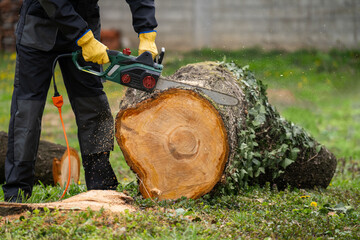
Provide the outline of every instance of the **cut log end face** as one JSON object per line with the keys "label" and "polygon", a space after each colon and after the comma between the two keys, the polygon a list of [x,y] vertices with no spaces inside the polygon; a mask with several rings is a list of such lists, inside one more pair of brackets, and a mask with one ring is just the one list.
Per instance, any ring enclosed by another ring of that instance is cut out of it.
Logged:
{"label": "cut log end face", "polygon": [[[54,182],[55,184],[59,183],[61,187],[65,186],[68,180],[69,172],[69,161],[68,154],[67,150],[66,150],[61,159],[62,160],[54,159],[53,164],[53,168]],[[79,180],[80,174],[80,159],[76,150],[71,148],[70,149],[70,167],[71,165],[70,171],[71,169],[70,183],[73,183],[77,184]]]}
{"label": "cut log end face", "polygon": [[226,130],[222,120],[216,109],[207,100],[191,90],[171,89],[161,93],[154,98],[140,102],[136,107],[120,111],[116,119],[116,138],[128,164],[140,178],[140,191],[144,197],[164,199],[175,199],[184,196],[190,198],[197,198],[209,192],[219,180],[221,176],[228,157],[228,147]]}

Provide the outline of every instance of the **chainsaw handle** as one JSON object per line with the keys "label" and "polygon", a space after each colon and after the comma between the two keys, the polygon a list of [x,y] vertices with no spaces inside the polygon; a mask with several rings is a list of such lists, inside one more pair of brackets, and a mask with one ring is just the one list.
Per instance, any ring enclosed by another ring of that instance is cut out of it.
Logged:
{"label": "chainsaw handle", "polygon": [[[78,61],[79,57],[82,53],[81,49],[72,53],[72,60],[78,70],[86,72],[102,78],[108,80],[116,82],[121,84],[121,78],[123,71],[127,71],[132,73],[137,69],[139,69],[143,72],[144,71],[149,71],[155,74],[159,73],[163,70],[163,65],[154,62],[151,53],[147,51],[136,57],[129,55],[132,53],[126,49],[121,52],[113,50],[107,50],[107,54],[110,61],[110,65],[103,71],[99,72],[92,69],[91,66],[81,66]],[[164,52],[162,55],[161,60],[163,57]],[[134,73],[136,75],[139,73]]]}
{"label": "chainsaw handle", "polygon": [[77,69],[91,74],[95,75],[99,77],[103,77],[106,73],[107,72],[99,72],[92,69],[91,66],[80,66],[80,64],[78,62],[79,56],[83,55],[81,50],[79,50],[72,53],[72,60],[75,65]]}

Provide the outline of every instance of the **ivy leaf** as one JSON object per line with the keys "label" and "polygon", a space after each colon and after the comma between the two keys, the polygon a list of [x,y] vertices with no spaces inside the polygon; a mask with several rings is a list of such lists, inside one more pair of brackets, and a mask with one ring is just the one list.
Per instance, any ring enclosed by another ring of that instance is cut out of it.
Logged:
{"label": "ivy leaf", "polygon": [[262,163],[260,161],[254,158],[253,160],[252,158],[252,162],[257,166],[258,166]]}
{"label": "ivy leaf", "polygon": [[247,170],[248,175],[251,177],[253,177],[253,168],[251,167],[250,166]]}
{"label": "ivy leaf", "polygon": [[240,174],[239,180],[240,178],[240,180],[244,178],[244,176],[248,174],[246,170],[245,169],[241,169]]}
{"label": "ivy leaf", "polygon": [[322,147],[320,144],[316,146],[316,153],[319,153]]}
{"label": "ivy leaf", "polygon": [[263,167],[259,167],[256,172],[254,176],[254,177],[258,177],[260,174],[261,173],[265,173],[265,169]]}
{"label": "ivy leaf", "polygon": [[243,85],[246,85],[247,87],[251,87],[250,86],[247,81],[244,80],[240,81],[245,84]]}
{"label": "ivy leaf", "polygon": [[295,161],[288,158],[285,158],[280,164],[284,169],[287,169],[285,168],[294,162]]}
{"label": "ivy leaf", "polygon": [[255,116],[255,118],[258,114],[258,111],[256,109],[252,108],[248,110],[248,114],[251,116]]}
{"label": "ivy leaf", "polygon": [[247,171],[245,169],[241,169],[241,173],[243,174],[247,174]]}
{"label": "ivy leaf", "polygon": [[245,71],[249,69],[249,65],[246,65],[242,67],[242,70]]}
{"label": "ivy leaf", "polygon": [[258,170],[257,170],[254,175],[255,179],[256,178],[260,175],[260,171]]}
{"label": "ivy leaf", "polygon": [[260,105],[260,110],[259,111],[260,113],[265,115],[266,114],[266,110],[264,105]]}
{"label": "ivy leaf", "polygon": [[253,156],[254,154],[254,157],[262,157],[261,153],[257,152],[254,152]]}
{"label": "ivy leaf", "polygon": [[287,150],[288,146],[288,145],[284,143],[285,144],[282,144],[280,148],[281,150],[279,151],[284,152]]}
{"label": "ivy leaf", "polygon": [[286,134],[286,139],[293,140],[292,135],[291,133],[287,131]]}
{"label": "ivy leaf", "polygon": [[292,149],[291,150],[291,159],[295,159],[293,160],[297,159],[297,156],[300,151],[298,148],[294,148]]}
{"label": "ivy leaf", "polygon": [[325,208],[331,211],[336,211],[334,212],[346,214],[354,210],[355,209],[351,206],[346,206],[342,203],[337,204],[335,207],[331,207],[328,205],[324,205]]}
{"label": "ivy leaf", "polygon": [[243,151],[247,148],[247,144],[243,143],[242,143],[240,147],[240,150]]}
{"label": "ivy leaf", "polygon": [[254,126],[259,126],[263,124],[266,120],[266,118],[265,114],[263,114],[259,113],[261,114],[257,114],[255,118],[252,122]]}
{"label": "ivy leaf", "polygon": [[178,215],[182,215],[187,212],[182,208],[178,208],[175,210],[177,216]]}

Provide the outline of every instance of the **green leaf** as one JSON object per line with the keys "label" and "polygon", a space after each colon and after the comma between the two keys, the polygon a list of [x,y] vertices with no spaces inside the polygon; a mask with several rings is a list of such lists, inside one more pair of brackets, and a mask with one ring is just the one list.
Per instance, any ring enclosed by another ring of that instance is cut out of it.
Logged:
{"label": "green leaf", "polygon": [[248,175],[251,177],[253,177],[253,168],[251,167],[250,166],[247,170]]}
{"label": "green leaf", "polygon": [[241,169],[240,174],[240,175],[239,179],[243,179],[246,174],[247,176],[247,171],[243,169]]}
{"label": "green leaf", "polygon": [[320,144],[316,146],[316,153],[319,153],[322,147]]}
{"label": "green leaf", "polygon": [[265,173],[265,169],[263,167],[259,167],[256,172],[254,176],[254,177],[258,177],[260,174],[261,173]]}
{"label": "green leaf", "polygon": [[279,151],[284,152],[288,149],[288,145],[286,144],[282,144],[280,148],[281,150]]}
{"label": "green leaf", "polygon": [[262,163],[260,161],[254,158],[253,157],[252,162],[256,165],[258,166]]}
{"label": "green leaf", "polygon": [[260,108],[259,113],[260,111],[260,113],[265,115],[266,114],[266,110],[264,105],[261,105]]}
{"label": "green leaf", "polygon": [[297,160],[297,156],[300,151],[298,148],[292,148],[291,151],[291,159],[295,160],[296,158]]}
{"label": "green leaf", "polygon": [[295,161],[288,158],[285,158],[280,164],[284,169],[287,169],[285,168],[294,162]]}
{"label": "green leaf", "polygon": [[266,118],[265,114],[258,114],[252,122],[254,126],[259,126],[263,124],[266,120]]}
{"label": "green leaf", "polygon": [[349,213],[354,210],[352,206],[346,206],[342,203],[337,204],[335,207],[326,207],[328,210],[338,212],[336,213],[341,213],[345,214]]}
{"label": "green leaf", "polygon": [[286,139],[293,140],[292,135],[290,132],[286,132]]}
{"label": "green leaf", "polygon": [[247,144],[243,143],[242,143],[240,147],[241,152],[242,151],[246,149],[247,148]]}
{"label": "green leaf", "polygon": [[190,210],[188,211],[184,214],[182,215],[184,216],[193,215],[194,213],[194,211]]}
{"label": "green leaf", "polygon": [[186,211],[182,208],[178,208],[175,210],[176,214],[177,215],[183,215]]}
{"label": "green leaf", "polygon": [[260,171],[258,170],[257,170],[254,175],[255,179],[256,178],[260,175]]}
{"label": "green leaf", "polygon": [[254,108],[252,108],[248,110],[248,114],[252,116],[256,116],[255,117],[258,115],[258,111]]}

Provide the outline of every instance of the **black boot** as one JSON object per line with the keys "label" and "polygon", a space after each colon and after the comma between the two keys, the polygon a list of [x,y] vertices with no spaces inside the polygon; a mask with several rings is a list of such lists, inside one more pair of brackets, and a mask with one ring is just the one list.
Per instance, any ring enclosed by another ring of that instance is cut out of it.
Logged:
{"label": "black boot", "polygon": [[9,197],[5,197],[4,200],[5,202],[14,203],[22,203],[22,197],[20,196],[13,196]]}
{"label": "black boot", "polygon": [[110,152],[104,152],[102,153],[92,154],[83,156],[83,165],[85,172],[85,178],[88,191],[89,190],[116,190],[118,183],[117,179],[109,161]]}

